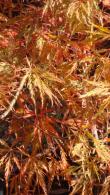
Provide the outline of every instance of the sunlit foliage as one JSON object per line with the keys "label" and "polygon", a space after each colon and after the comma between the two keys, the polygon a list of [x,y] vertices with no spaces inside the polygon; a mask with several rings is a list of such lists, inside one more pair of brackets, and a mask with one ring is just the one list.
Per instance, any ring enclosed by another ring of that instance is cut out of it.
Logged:
{"label": "sunlit foliage", "polygon": [[54,192],[54,185],[58,182],[66,182],[68,189],[61,189],[66,191],[67,194],[73,195],[77,194],[85,195],[90,194],[105,195],[109,194],[110,178],[110,150],[109,146],[110,138],[110,60],[110,14],[109,16],[110,8],[108,1],[88,0],[24,0],[7,0],[2,0],[0,3],[0,169],[1,179],[6,183],[6,195],[34,195],[41,194],[48,195]]}

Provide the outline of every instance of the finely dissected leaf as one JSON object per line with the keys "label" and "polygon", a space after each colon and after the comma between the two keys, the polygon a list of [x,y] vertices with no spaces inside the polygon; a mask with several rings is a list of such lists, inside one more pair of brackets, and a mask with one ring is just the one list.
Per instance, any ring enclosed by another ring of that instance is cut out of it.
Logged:
{"label": "finely dissected leaf", "polygon": [[110,94],[109,89],[110,91],[110,85],[108,83],[98,82],[100,83],[93,81],[87,81],[87,83],[92,85],[96,87],[95,88],[89,91],[85,94],[80,96],[82,98],[93,96],[97,96],[95,95],[102,96],[108,96]]}
{"label": "finely dissected leaf", "polygon": [[11,175],[12,167],[11,160],[10,157],[6,163],[5,170],[5,174],[6,186],[8,189],[8,184],[9,178]]}
{"label": "finely dissected leaf", "polygon": [[[49,86],[49,82],[56,82],[60,83],[58,82],[62,83],[62,81],[56,77],[53,73],[46,72],[41,75],[40,75],[41,73],[34,72],[34,69],[33,72],[29,77],[29,87],[32,98],[34,102],[35,105],[35,90],[36,92],[38,88],[40,95],[42,103],[43,106],[44,102],[44,96],[47,95],[51,101],[51,102],[53,106],[53,101],[55,100],[58,104],[59,102],[59,100],[55,94],[54,94]],[[35,71],[37,71],[36,69]]]}
{"label": "finely dissected leaf", "polygon": [[5,162],[6,164],[8,154],[7,156],[7,154],[3,156],[0,160],[0,166],[1,168],[4,164]]}
{"label": "finely dissected leaf", "polygon": [[73,151],[72,150],[72,155],[75,156],[75,155],[80,156],[81,156],[81,150],[83,146],[83,143],[80,143],[76,144]]}
{"label": "finely dissected leaf", "polygon": [[99,140],[95,140],[94,142],[96,149],[97,152],[102,161],[110,163],[108,162],[110,162],[110,157],[109,159],[110,154],[109,149],[105,146],[103,142]]}
{"label": "finely dissected leaf", "polygon": [[101,158],[102,162],[103,162],[109,163],[110,161],[110,157],[109,159],[110,153],[109,149],[105,144],[104,146],[104,142],[101,140],[97,139],[94,137],[93,136],[93,135],[88,132],[87,133],[88,137],[89,137],[93,140],[96,151],[99,157]]}
{"label": "finely dissected leaf", "polygon": [[108,34],[110,34],[110,30],[108,28],[96,25],[97,24],[94,24],[92,25],[101,31],[104,32]]}
{"label": "finely dissected leaf", "polygon": [[97,96],[95,95],[102,96],[106,96],[110,95],[110,92],[107,92],[110,90],[107,88],[100,88],[98,87],[90,91],[85,94],[80,96],[82,98],[93,96]]}

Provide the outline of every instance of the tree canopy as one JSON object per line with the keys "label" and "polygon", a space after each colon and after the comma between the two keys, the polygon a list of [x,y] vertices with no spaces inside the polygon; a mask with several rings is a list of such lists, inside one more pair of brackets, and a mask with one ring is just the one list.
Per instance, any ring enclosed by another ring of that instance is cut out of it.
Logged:
{"label": "tree canopy", "polygon": [[3,0],[0,3],[0,170],[1,180],[5,182],[6,190],[5,194],[10,195],[49,195],[53,194],[88,195],[107,195],[110,191],[110,98],[110,0],[104,0],[102,1],[96,0]]}

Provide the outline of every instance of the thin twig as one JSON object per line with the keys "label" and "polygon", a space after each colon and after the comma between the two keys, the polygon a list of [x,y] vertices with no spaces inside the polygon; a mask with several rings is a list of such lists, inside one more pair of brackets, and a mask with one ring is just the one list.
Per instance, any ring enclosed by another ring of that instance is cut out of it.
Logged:
{"label": "thin twig", "polygon": [[22,79],[20,83],[20,86],[19,86],[17,91],[15,95],[13,100],[11,102],[8,108],[0,117],[2,119],[4,119],[12,110],[20,94],[21,90],[22,90],[27,79],[30,71],[27,71],[27,72]]}

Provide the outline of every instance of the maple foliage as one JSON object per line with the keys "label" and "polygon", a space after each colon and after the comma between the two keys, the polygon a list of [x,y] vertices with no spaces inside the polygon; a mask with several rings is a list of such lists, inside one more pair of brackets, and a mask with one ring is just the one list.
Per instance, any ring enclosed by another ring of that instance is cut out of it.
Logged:
{"label": "maple foliage", "polygon": [[[86,0],[32,0],[22,1],[4,0],[0,2],[0,102],[0,169],[1,179],[5,182],[6,190],[5,194],[14,195],[21,195],[42,194],[47,195],[56,193],[63,194],[63,190],[68,194],[72,195],[77,194],[85,195],[90,194],[105,195],[109,193],[110,177],[110,150],[109,146],[110,138],[109,139],[110,131],[110,66],[110,50],[109,46],[110,40],[110,34],[109,23],[110,17],[109,13],[110,9],[108,3],[110,1]],[[67,188],[59,189],[58,183],[66,182]],[[54,185],[58,185],[58,189],[54,190]]]}

